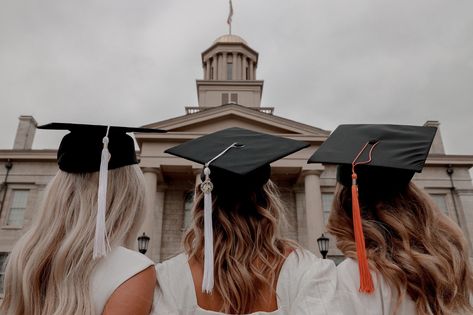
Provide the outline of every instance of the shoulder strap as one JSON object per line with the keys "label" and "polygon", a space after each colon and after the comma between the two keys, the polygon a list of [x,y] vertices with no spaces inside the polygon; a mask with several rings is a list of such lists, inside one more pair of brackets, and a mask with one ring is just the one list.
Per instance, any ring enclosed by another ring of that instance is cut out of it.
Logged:
{"label": "shoulder strap", "polygon": [[180,312],[184,312],[184,310],[194,310],[197,306],[197,302],[192,275],[187,260],[187,255],[181,254],[172,258],[157,265],[156,270],[158,285],[158,295],[161,301],[157,301],[157,304],[163,303],[167,305],[173,304],[178,308]]}

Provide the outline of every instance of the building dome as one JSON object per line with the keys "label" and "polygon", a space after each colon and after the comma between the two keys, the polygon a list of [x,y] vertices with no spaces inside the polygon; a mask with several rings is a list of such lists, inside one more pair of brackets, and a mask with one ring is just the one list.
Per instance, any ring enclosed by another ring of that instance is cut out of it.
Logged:
{"label": "building dome", "polygon": [[214,44],[221,43],[241,43],[247,45],[248,45],[246,41],[242,38],[239,36],[231,34],[227,34],[219,37],[214,41]]}

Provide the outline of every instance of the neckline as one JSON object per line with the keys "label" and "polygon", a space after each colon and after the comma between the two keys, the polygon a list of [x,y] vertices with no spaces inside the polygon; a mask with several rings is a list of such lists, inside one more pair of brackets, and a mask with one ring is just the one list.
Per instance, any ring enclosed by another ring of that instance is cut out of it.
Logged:
{"label": "neckline", "polygon": [[[271,314],[275,315],[282,311],[278,300],[280,289],[281,284],[280,282],[281,276],[285,271],[287,269],[288,261],[291,260],[298,250],[299,249],[294,249],[285,259],[282,265],[279,273],[277,282],[276,287],[277,304],[277,309],[271,312],[260,311],[249,313],[244,315],[259,314],[266,314],[271,315]],[[188,261],[188,256],[184,253],[186,269],[186,275],[188,282],[189,280],[191,285],[192,291],[192,306],[198,309],[198,310],[212,314],[231,315],[231,314],[223,313],[205,309],[199,306],[197,302],[197,298],[195,290],[195,285],[190,267]]]}

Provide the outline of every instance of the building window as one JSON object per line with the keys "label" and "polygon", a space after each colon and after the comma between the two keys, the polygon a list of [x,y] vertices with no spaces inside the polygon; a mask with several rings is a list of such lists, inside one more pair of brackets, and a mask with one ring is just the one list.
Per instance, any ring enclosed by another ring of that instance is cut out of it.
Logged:
{"label": "building window", "polygon": [[238,104],[238,94],[236,93],[231,93],[231,103],[234,104]]}
{"label": "building window", "polygon": [[25,210],[26,210],[29,190],[12,189],[12,200],[10,208],[8,214],[6,225],[11,226],[20,227],[23,225]]}
{"label": "building window", "polygon": [[332,193],[322,193],[322,201],[323,213],[324,225],[326,225],[328,221],[329,216],[331,209],[334,197],[334,194]]}
{"label": "building window", "polygon": [[225,105],[229,103],[229,94],[227,93],[222,93],[222,105]]}
{"label": "building window", "polygon": [[184,194],[184,214],[183,225],[182,229],[185,230],[189,227],[192,220],[192,209],[194,201],[194,191],[191,191]]}
{"label": "building window", "polygon": [[436,204],[440,211],[442,211],[444,214],[449,215],[449,213],[446,198],[446,194],[430,194],[430,195],[434,202]]}
{"label": "building window", "polygon": [[227,63],[227,80],[232,80],[233,76],[233,64],[231,63]]}
{"label": "building window", "polygon": [[3,294],[4,292],[4,276],[6,260],[8,256],[8,253],[4,252],[0,252],[0,294]]}

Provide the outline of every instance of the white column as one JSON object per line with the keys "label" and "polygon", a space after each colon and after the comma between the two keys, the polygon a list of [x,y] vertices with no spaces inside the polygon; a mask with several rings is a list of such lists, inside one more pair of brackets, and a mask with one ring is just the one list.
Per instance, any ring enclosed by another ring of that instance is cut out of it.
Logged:
{"label": "white column", "polygon": [[305,195],[303,190],[301,191],[295,191],[296,202],[297,220],[297,225],[298,241],[302,246],[307,248],[308,247],[307,242],[307,226],[305,208]]}
{"label": "white column", "polygon": [[218,80],[224,80],[224,73],[223,54],[220,53],[216,56],[218,56],[218,76]]}
{"label": "white column", "polygon": [[165,193],[163,187],[159,187],[155,195],[155,199],[156,207],[155,205],[156,213],[156,218],[155,223],[156,221],[155,229],[153,235],[156,241],[154,243],[154,254],[152,257],[153,261],[160,262],[161,260],[161,254],[162,232],[163,223],[164,203]]}
{"label": "white column", "polygon": [[209,80],[210,78],[210,67],[211,59],[209,58],[205,63],[205,69],[204,80]]}
{"label": "white column", "polygon": [[147,256],[152,257],[154,253],[155,241],[153,235],[153,231],[155,220],[154,212],[157,182],[157,169],[151,168],[144,168],[143,171],[146,183],[145,216],[143,224],[141,228],[138,232],[138,235],[142,235],[143,232],[150,237],[150,241],[148,245]]}
{"label": "white column", "polygon": [[198,189],[202,181],[201,182],[201,177],[202,169],[196,168],[192,170],[195,175],[195,187],[193,188]]}
{"label": "white column", "polygon": [[[216,74],[217,76],[216,68],[217,70],[216,56],[213,56],[211,59],[211,68],[213,68],[213,73],[212,70],[210,70],[209,75],[209,80],[216,80]],[[213,76],[211,78],[210,76],[210,72],[212,72]]]}
{"label": "white column", "polygon": [[215,54],[215,61],[214,76],[214,80],[219,80],[220,64],[220,62],[221,58],[219,54]]}
{"label": "white column", "polygon": [[307,245],[309,250],[315,254],[320,255],[317,244],[317,239],[324,231],[324,225],[322,203],[322,197],[320,187],[320,177],[321,171],[311,170],[311,171],[303,171],[305,187],[305,204],[307,228]]}
{"label": "white column", "polygon": [[242,80],[241,70],[242,68],[242,55],[237,53],[236,56],[236,70],[235,79],[238,80]]}
{"label": "white column", "polygon": [[[460,214],[458,215],[463,222],[459,222],[460,227],[461,226],[464,233],[468,241],[470,249],[470,256],[473,256],[473,211],[471,211],[473,208],[473,190],[467,189],[460,189],[456,190],[458,198],[456,198],[456,204],[457,210]],[[456,196],[451,196],[454,198]]]}
{"label": "white column", "polygon": [[233,74],[232,80],[237,80],[237,53],[234,52],[232,55],[232,76]]}
{"label": "white column", "polygon": [[249,72],[250,80],[254,80],[255,79],[254,76],[254,63],[250,58],[250,63]]}
{"label": "white column", "polygon": [[223,62],[222,60],[223,66],[223,75],[222,80],[227,80],[227,61],[228,63],[227,57],[227,53],[223,52],[225,53],[222,53],[223,57]]}
{"label": "white column", "polygon": [[247,60],[246,56],[243,56],[242,61],[242,80],[246,80],[246,78],[247,80],[246,75]]}
{"label": "white column", "polygon": [[146,196],[145,205],[146,213],[143,225],[137,234],[141,236],[143,232],[150,237],[150,240],[146,254],[149,258],[156,262],[160,260],[160,255],[162,232],[162,228],[164,204],[164,190],[162,186],[158,186],[158,181],[162,182],[162,175],[159,168],[144,168],[143,171],[146,184]]}

